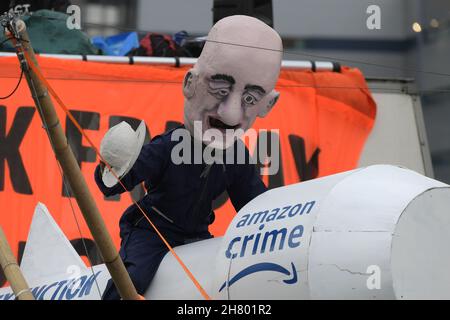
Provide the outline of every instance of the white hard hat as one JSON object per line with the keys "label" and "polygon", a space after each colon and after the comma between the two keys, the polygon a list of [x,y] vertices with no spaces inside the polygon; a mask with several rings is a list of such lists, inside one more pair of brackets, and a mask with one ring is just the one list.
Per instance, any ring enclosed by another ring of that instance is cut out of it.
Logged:
{"label": "white hard hat", "polygon": [[[120,178],[126,174],[131,169],[139,155],[144,142],[146,130],[145,122],[143,120],[135,132],[127,122],[123,121],[109,129],[102,140],[100,147],[100,153],[103,158],[111,167],[116,176]],[[113,187],[118,181],[109,168],[105,165],[102,176],[102,181],[106,187]]]}

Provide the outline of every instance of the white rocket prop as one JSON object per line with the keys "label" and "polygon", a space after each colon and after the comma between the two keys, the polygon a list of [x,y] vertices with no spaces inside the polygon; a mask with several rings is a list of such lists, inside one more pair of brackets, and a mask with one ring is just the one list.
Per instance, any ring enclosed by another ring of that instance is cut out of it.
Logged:
{"label": "white rocket prop", "polygon": [[[231,223],[224,237],[212,239],[177,247],[176,251],[211,296],[216,299],[450,299],[450,186],[403,168],[385,165],[377,165],[271,190],[261,195],[242,208]],[[93,280],[94,275],[102,292],[110,275],[103,265],[94,267],[94,273],[83,265],[59,229],[49,215],[46,224],[54,224],[53,233],[61,235],[59,239],[47,235],[47,241],[42,242],[34,231],[38,214],[43,215],[37,209],[21,267],[29,283],[42,289],[46,285],[54,286],[36,298],[51,299],[99,299],[99,293]],[[169,252],[162,262],[151,285],[144,296],[148,299],[201,299],[201,296]],[[78,276],[69,278],[66,270],[70,264],[82,271]],[[0,299],[12,299],[11,289],[0,289]],[[54,264],[54,274],[42,273],[39,264],[47,267]],[[30,242],[39,243],[39,250],[49,250],[36,257],[37,247]],[[50,228],[39,226],[40,234]]]}
{"label": "white rocket prop", "polygon": [[[378,165],[271,190],[261,195],[242,208],[233,220],[223,238],[201,242],[178,248],[178,252],[208,292],[217,299],[450,299],[450,186],[428,178],[409,170],[387,165]],[[146,295],[148,299],[168,298],[200,298],[194,287],[184,275],[171,256],[166,255]]]}
{"label": "white rocket prop", "polygon": [[[43,203],[38,203],[35,210],[23,256],[20,266],[21,270],[29,285],[36,300],[73,300],[100,299],[110,277],[107,269],[104,264],[90,268],[86,266],[69,241],[56,223]],[[10,288],[2,288],[0,292],[0,300],[13,300],[14,296]]]}

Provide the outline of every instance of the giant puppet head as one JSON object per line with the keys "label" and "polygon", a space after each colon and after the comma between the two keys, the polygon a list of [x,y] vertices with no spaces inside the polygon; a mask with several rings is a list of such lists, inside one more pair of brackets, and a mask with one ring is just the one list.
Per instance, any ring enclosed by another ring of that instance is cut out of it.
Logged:
{"label": "giant puppet head", "polygon": [[[195,66],[187,72],[184,80],[183,91],[185,98],[184,110],[185,126],[197,140],[201,139],[206,144],[215,148],[226,149],[248,129],[252,126],[256,118],[266,116],[278,100],[279,94],[274,88],[280,72],[282,57],[282,41],[277,32],[260,20],[247,16],[237,15],[227,17],[217,22],[209,32],[204,48]],[[219,133],[224,139],[218,139],[215,133],[211,136],[210,132]]]}

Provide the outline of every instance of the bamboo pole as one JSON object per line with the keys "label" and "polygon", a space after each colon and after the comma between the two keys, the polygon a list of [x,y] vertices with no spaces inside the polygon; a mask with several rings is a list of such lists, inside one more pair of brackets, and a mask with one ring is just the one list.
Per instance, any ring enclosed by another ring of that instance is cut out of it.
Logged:
{"label": "bamboo pole", "polygon": [[[142,298],[138,294],[108,232],[104,222],[82,174],[72,150],[69,145],[58,118],[52,101],[45,86],[31,68],[25,66],[24,74],[26,78],[36,105],[42,108],[40,115],[47,128],[54,150],[57,159],[61,165],[63,171],[85,220],[97,245],[105,263],[121,297],[125,300],[139,300]],[[39,68],[26,28],[25,24],[21,19],[16,22],[16,28],[21,40],[21,44],[36,67]],[[19,51],[18,56],[22,63],[24,68],[23,59]]]}
{"label": "bamboo pole", "polygon": [[22,273],[12,252],[8,242],[4,233],[0,226],[0,264],[5,276],[9,283],[15,295],[17,300],[34,300],[34,297],[30,290],[28,285]]}

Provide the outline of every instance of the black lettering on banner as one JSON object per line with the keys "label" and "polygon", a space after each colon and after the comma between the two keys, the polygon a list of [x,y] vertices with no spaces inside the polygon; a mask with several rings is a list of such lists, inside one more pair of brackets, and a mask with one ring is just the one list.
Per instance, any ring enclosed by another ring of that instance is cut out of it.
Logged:
{"label": "black lettering on banner", "polygon": [[319,157],[320,149],[317,147],[309,161],[306,160],[306,154],[305,143],[304,139],[298,136],[294,135],[289,135],[289,140],[294,159],[297,172],[301,181],[305,181],[313,179],[318,177],[319,169]]}
{"label": "black lettering on banner", "polygon": [[32,190],[22,159],[19,148],[26,132],[33,118],[35,111],[34,107],[20,107],[17,111],[10,129],[8,133],[6,133],[6,121],[7,111],[6,106],[0,106],[0,191],[4,191],[5,177],[5,159],[8,164],[12,185],[15,192],[22,194],[32,194]]}
{"label": "black lettering on banner", "polygon": [[[96,161],[96,155],[95,151],[92,147],[82,146],[82,135],[77,128],[67,116],[66,118],[66,136],[69,144],[73,152],[78,164],[81,169],[82,162],[91,162],[91,163]],[[83,111],[70,110],[71,115],[73,116],[80,125],[82,129],[95,130],[99,130],[100,114],[95,112]],[[62,197],[69,197],[74,195],[68,194],[66,189],[63,183],[62,188]],[[66,186],[70,189],[68,182]]]}
{"label": "black lettering on banner", "polygon": [[[141,120],[136,118],[123,116],[111,116],[109,120],[109,129],[123,121],[127,122],[135,131],[141,122]],[[131,196],[134,201],[140,200],[145,194],[145,190],[141,185],[137,185],[131,192]],[[120,194],[118,194],[108,197],[104,197],[105,200],[112,201],[120,201]],[[143,144],[149,143],[151,137],[147,125],[146,128],[146,136]]]}

